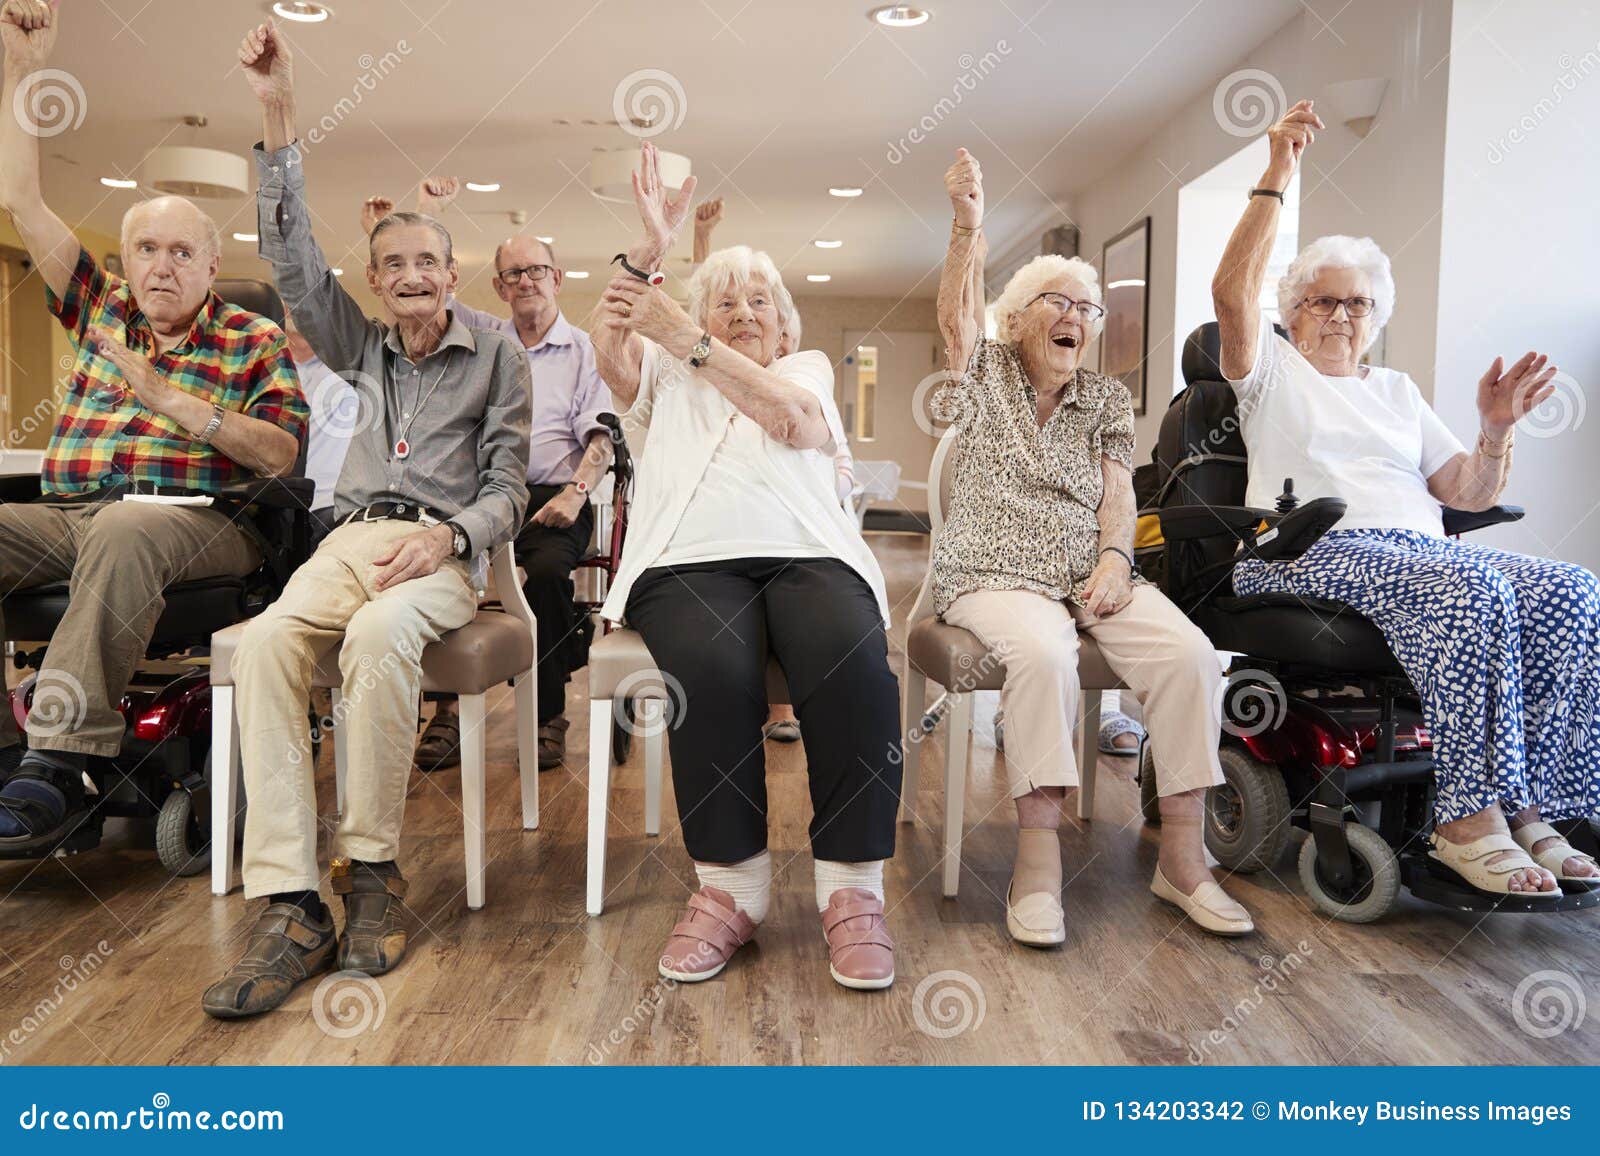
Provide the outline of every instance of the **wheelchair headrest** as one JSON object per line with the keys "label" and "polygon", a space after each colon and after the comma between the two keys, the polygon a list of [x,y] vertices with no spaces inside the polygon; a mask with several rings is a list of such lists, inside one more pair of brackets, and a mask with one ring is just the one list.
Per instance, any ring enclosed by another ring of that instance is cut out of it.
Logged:
{"label": "wheelchair headrest", "polygon": [[285,309],[276,289],[269,283],[256,279],[219,279],[214,282],[214,291],[227,303],[266,317],[282,328],[285,320]]}
{"label": "wheelchair headrest", "polygon": [[1190,334],[1185,343],[1182,356],[1181,371],[1185,384],[1191,385],[1198,381],[1224,381],[1220,365],[1220,336],[1218,324],[1214,321],[1201,324]]}

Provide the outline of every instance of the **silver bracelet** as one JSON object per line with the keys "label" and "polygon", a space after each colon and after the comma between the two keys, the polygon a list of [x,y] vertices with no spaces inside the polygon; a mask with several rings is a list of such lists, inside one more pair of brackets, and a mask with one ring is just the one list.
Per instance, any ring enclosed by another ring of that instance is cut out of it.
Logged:
{"label": "silver bracelet", "polygon": [[220,405],[214,404],[211,418],[200,433],[192,436],[192,441],[197,444],[204,445],[209,445],[212,439],[218,431],[223,423],[225,410]]}

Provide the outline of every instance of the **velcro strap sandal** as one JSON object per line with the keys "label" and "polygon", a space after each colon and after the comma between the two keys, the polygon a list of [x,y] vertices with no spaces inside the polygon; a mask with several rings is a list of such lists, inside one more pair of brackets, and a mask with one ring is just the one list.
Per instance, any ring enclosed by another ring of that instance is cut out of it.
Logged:
{"label": "velcro strap sandal", "polygon": [[885,927],[883,902],[874,893],[862,888],[843,888],[833,893],[821,917],[830,952],[830,974],[840,985],[857,990],[875,990],[889,987],[894,981],[894,944]]}
{"label": "velcro strap sandal", "polygon": [[744,911],[738,909],[731,894],[721,889],[707,886],[690,896],[684,916],[673,928],[658,963],[659,972],[663,977],[687,983],[706,981],[721,972],[736,951],[753,937],[757,926]]}
{"label": "velcro strap sandal", "polygon": [[[1575,858],[1585,861],[1592,866],[1597,865],[1595,858],[1574,848],[1563,834],[1550,824],[1543,822],[1533,822],[1513,830],[1510,835],[1520,847],[1541,867],[1551,872],[1564,889],[1578,891],[1600,889],[1600,878],[1592,876],[1575,876],[1567,874],[1565,870],[1567,861]],[[1558,840],[1542,851],[1535,853],[1535,844],[1547,839]]]}
{"label": "velcro strap sandal", "polygon": [[[1465,844],[1457,844],[1443,838],[1436,832],[1431,836],[1432,848],[1428,854],[1430,859],[1446,868],[1474,890],[1493,896],[1514,896],[1534,899],[1547,898],[1553,900],[1561,897],[1561,889],[1512,891],[1510,887],[1510,877],[1514,872],[1540,867],[1507,832],[1496,832]],[[1491,864],[1487,861],[1500,853],[1506,853],[1504,858]]]}

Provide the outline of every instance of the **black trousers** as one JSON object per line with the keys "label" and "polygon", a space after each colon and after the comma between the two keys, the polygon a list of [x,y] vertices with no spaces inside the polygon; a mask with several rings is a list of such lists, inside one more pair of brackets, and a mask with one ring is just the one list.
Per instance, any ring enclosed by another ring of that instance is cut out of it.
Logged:
{"label": "black trousers", "polygon": [[671,703],[668,736],[676,798],[687,851],[696,861],[726,864],[748,859],[768,846],[763,727],[768,709],[764,672],[769,650],[783,669],[802,731],[813,811],[809,837],[815,858],[847,862],[877,861],[893,855],[901,770],[897,681],[888,664],[886,636],[872,590],[852,569],[835,559],[750,558],[647,570],[636,582],[626,608],[627,620],[639,632],[661,670],[682,686],[683,700]]}
{"label": "black trousers", "polygon": [[539,725],[544,725],[564,713],[566,686],[572,672],[585,665],[592,629],[587,617],[574,606],[573,570],[587,551],[593,532],[593,508],[586,502],[572,526],[560,529],[534,523],[530,518],[563,488],[551,485],[529,485],[528,520],[514,541],[515,556],[526,575],[523,590],[537,621],[537,680]]}

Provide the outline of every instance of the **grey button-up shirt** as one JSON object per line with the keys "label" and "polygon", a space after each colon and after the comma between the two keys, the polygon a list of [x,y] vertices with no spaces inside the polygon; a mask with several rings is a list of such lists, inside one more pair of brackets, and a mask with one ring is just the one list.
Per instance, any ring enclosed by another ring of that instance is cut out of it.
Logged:
{"label": "grey button-up shirt", "polygon": [[[406,357],[398,329],[368,318],[338,283],[311,232],[299,149],[293,144],[269,153],[257,145],[259,254],[273,264],[279,292],[316,355],[355,390],[361,407],[333,499],[338,517],[378,501],[416,503],[440,511],[467,531],[474,556],[514,537],[526,510],[531,413],[529,371],[523,349],[500,334],[470,329],[454,315],[439,347],[415,364]],[[410,449],[403,459],[392,452],[402,430]]]}

